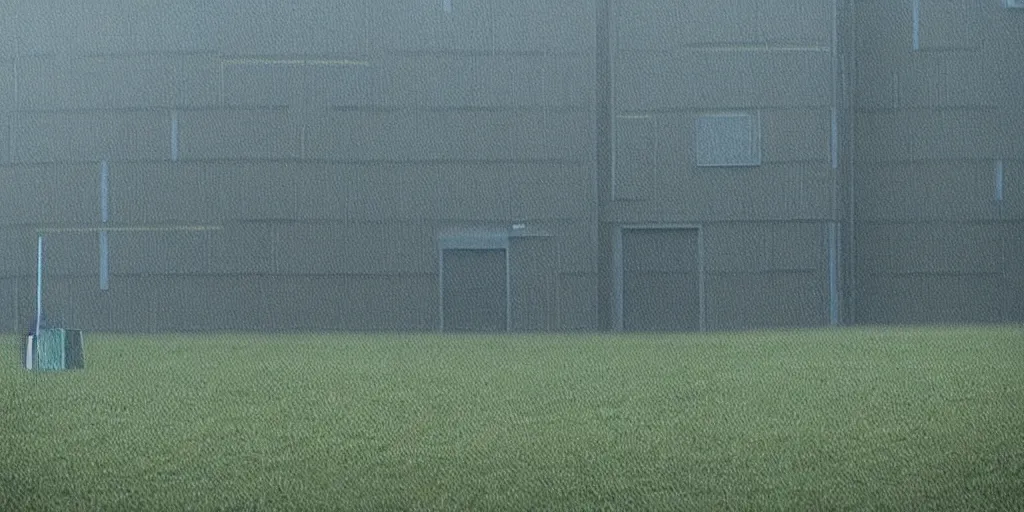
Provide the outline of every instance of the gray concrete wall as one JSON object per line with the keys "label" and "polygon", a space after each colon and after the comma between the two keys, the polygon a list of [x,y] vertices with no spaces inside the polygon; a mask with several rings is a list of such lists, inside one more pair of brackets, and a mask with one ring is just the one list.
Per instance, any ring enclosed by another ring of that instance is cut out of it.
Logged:
{"label": "gray concrete wall", "polygon": [[[832,165],[832,114],[836,104],[833,24],[837,15],[831,2],[813,1],[779,2],[748,0],[701,2],[659,0],[643,2],[614,2],[610,15],[614,37],[612,98],[614,160],[607,172],[608,204],[601,219],[614,232],[620,226],[685,225],[701,228],[705,315],[707,329],[826,325],[830,322],[827,223],[839,220],[837,189],[840,171]],[[699,166],[699,116],[735,113],[749,114],[758,126],[759,157],[752,166]]]}
{"label": "gray concrete wall", "polygon": [[856,116],[857,161],[855,183],[857,227],[857,320],[866,323],[965,322],[1020,322],[1024,317],[1023,267],[1024,221],[1020,183],[1024,168],[1024,97],[1020,93],[1020,78],[1024,72],[1024,56],[1020,51],[1024,29],[1024,11],[1004,8],[999,1],[971,2],[898,2],[858,1]]}
{"label": "gray concrete wall", "polygon": [[[108,161],[110,222],[115,225],[218,225],[221,231],[110,233],[110,290],[99,290],[97,233],[47,236],[45,297],[49,316],[86,330],[261,329],[433,330],[439,327],[439,239],[463,233],[507,233],[512,329],[607,329],[615,326],[616,235],[629,227],[699,228],[704,328],[719,329],[826,325],[834,321],[882,323],[1024,320],[1024,114],[1020,85],[1024,10],[1005,9],[999,1],[646,0],[484,1],[405,0],[372,5],[352,0],[275,2],[56,2],[0,1],[0,330],[24,329],[34,313],[35,234],[38,229],[100,223],[100,161]],[[746,114],[756,128],[753,140],[718,124],[722,115]],[[751,165],[706,166],[708,159],[738,157]]]}
{"label": "gray concrete wall", "polygon": [[[439,324],[437,239],[441,232],[504,229],[520,223],[547,236],[545,279],[519,273],[516,278],[535,287],[557,311],[529,307],[530,295],[522,284],[514,319],[516,329],[589,328],[594,325],[593,284],[593,134],[594,2],[587,0],[565,2],[523,1],[508,6],[482,1],[455,2],[447,13],[441,1],[406,1],[371,7],[362,2],[303,1],[259,6],[241,1],[156,4],[109,0],[85,4],[5,2],[0,37],[0,177],[5,185],[0,204],[4,329],[20,328],[34,312],[35,228],[99,223],[99,161],[109,161],[110,223],[121,225],[202,224],[224,226],[212,232],[110,233],[111,290],[98,290],[98,234],[48,235],[46,242],[46,312],[84,329],[143,330],[232,328],[289,329],[435,329]],[[523,268],[538,268],[537,256],[522,252]]]}

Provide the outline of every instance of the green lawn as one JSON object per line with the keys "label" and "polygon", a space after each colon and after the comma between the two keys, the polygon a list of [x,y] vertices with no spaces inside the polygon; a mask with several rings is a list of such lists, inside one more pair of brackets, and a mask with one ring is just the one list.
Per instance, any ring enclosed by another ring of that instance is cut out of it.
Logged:
{"label": "green lawn", "polygon": [[1024,509],[1024,329],[989,327],[783,331],[705,335],[555,335],[463,336],[413,335],[264,335],[244,334],[123,336],[86,333],[86,371],[34,374],[21,369],[15,336],[5,336],[0,354],[0,510],[645,509],[950,509]]}

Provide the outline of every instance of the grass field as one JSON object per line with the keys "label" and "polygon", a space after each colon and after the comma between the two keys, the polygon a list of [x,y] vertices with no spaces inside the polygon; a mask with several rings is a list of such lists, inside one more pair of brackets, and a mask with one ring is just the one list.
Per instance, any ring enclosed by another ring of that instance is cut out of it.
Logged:
{"label": "grass field", "polygon": [[0,366],[0,510],[95,510],[682,509],[705,510],[746,509],[1024,509],[1024,331],[1019,327],[812,330],[702,335],[520,335],[496,336],[382,335],[86,335],[86,371],[32,374],[18,367],[19,349],[14,335],[3,338]]}

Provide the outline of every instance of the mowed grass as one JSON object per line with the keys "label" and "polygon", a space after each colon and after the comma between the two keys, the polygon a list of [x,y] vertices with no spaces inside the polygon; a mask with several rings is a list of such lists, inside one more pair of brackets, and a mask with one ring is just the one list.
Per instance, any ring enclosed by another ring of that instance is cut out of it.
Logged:
{"label": "mowed grass", "polygon": [[870,328],[693,335],[529,335],[486,336],[306,334],[86,335],[86,370],[43,374],[21,370],[16,337],[8,335],[0,353],[0,510],[107,510],[682,509],[705,510],[748,509],[1021,509],[1024,505],[1024,331],[1018,326],[890,329]]}

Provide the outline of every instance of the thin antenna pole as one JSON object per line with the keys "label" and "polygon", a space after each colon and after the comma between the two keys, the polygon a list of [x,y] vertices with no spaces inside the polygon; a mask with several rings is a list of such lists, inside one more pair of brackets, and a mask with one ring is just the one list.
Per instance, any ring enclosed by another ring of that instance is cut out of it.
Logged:
{"label": "thin antenna pole", "polygon": [[43,248],[43,235],[39,234],[37,241],[37,270],[36,293],[36,315],[34,332],[29,336],[26,342],[25,361],[25,367],[29,370],[33,370],[33,353],[38,342],[40,334],[41,320],[41,311],[42,303],[41,299],[42,287],[42,270]]}

